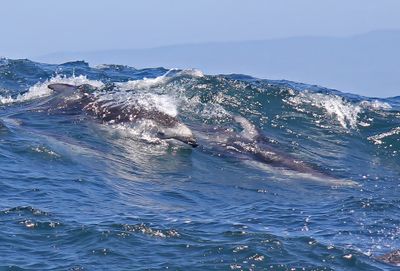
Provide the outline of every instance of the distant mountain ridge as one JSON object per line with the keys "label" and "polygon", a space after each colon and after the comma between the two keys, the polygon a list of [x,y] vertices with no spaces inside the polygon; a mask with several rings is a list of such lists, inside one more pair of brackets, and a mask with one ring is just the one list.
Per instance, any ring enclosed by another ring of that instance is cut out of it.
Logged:
{"label": "distant mountain ridge", "polygon": [[93,65],[106,63],[113,64],[122,64],[142,68],[146,67],[197,68],[207,73],[213,74],[228,73],[240,73],[268,79],[283,79],[320,85],[358,94],[383,97],[392,96],[398,96],[400,92],[400,30],[388,30],[386,31],[376,31],[350,37],[337,38],[333,37],[297,37],[281,39],[237,42],[223,42],[173,45],[146,49],[108,50],[88,52],[63,52],[50,54],[34,58],[34,60],[53,63],[58,63],[75,60],[85,60]]}

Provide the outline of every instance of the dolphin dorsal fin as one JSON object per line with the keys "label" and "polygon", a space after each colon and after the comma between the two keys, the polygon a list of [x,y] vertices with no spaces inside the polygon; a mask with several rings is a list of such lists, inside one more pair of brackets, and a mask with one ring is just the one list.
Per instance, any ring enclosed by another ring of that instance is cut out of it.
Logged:
{"label": "dolphin dorsal fin", "polygon": [[233,120],[239,124],[243,128],[243,132],[242,130],[241,135],[245,138],[250,140],[254,140],[260,135],[259,131],[255,125],[245,118],[237,115],[233,117]]}
{"label": "dolphin dorsal fin", "polygon": [[61,83],[53,83],[55,84],[50,84],[49,83],[48,88],[59,94],[64,95],[68,95],[78,91],[85,94],[88,93],[92,93],[97,90],[97,88],[89,84],[85,84],[79,85],[78,86],[69,84]]}
{"label": "dolphin dorsal fin", "polygon": [[50,84],[49,83],[48,88],[58,93],[65,92],[72,92],[77,90],[78,88],[77,86],[69,84],[61,83],[53,83],[55,84]]}

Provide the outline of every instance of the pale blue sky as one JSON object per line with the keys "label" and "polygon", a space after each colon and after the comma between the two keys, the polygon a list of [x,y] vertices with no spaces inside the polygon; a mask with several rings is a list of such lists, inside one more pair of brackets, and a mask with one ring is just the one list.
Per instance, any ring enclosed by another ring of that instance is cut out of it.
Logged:
{"label": "pale blue sky", "polygon": [[13,0],[0,2],[0,55],[12,58],[28,58],[59,51],[88,51],[106,49],[121,49],[153,47],[171,44],[204,42],[213,41],[256,40],[308,35],[321,36],[346,36],[381,29],[400,29],[400,1],[396,0],[266,0],[249,0],[245,1],[225,0],[204,0],[200,1],[178,0],[148,0],[144,1],[122,0],[107,1],[95,0],[71,0],[65,1],[43,0]]}
{"label": "pale blue sky", "polygon": [[[14,0],[0,1],[0,56],[11,58],[24,58],[51,63],[79,60],[85,60],[92,64],[105,63],[124,64],[136,67],[163,66],[169,68],[199,68],[207,73],[242,73],[269,79],[284,79],[321,85],[368,96],[399,96],[400,73],[398,48],[400,40],[400,0],[180,0],[115,0],[111,1],[97,0]],[[208,43],[206,42],[228,42],[217,45],[164,47],[148,51],[130,49],[150,48],[170,45]],[[279,39],[263,45],[235,45],[229,41],[270,40]],[[340,37],[326,44],[315,39],[283,39],[303,36],[326,37]],[[349,37],[377,30],[395,30],[376,32],[351,38]],[[246,46],[256,49],[249,51]]]}

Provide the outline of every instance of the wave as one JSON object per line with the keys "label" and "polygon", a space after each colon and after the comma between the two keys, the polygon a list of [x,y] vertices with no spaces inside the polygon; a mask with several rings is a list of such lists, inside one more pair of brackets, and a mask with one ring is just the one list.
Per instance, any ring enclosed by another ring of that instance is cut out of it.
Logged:
{"label": "wave", "polygon": [[[159,76],[150,77],[144,76],[138,79],[115,80],[113,76],[105,75],[104,70],[113,71],[113,74],[123,69],[115,65],[105,65],[95,68],[91,68],[86,64],[67,63],[62,65],[53,67],[53,75],[48,75],[47,79],[35,83],[26,90],[23,89],[12,94],[0,95],[0,104],[5,105],[30,101],[51,95],[53,91],[48,88],[49,84],[60,83],[75,85],[89,84],[98,89],[97,96],[99,101],[109,101],[116,104],[128,105],[134,103],[150,109],[154,108],[172,116],[182,115],[186,118],[200,120],[204,122],[225,123],[231,121],[234,115],[239,114],[254,120],[260,125],[273,124],[280,121],[271,116],[282,116],[285,106],[289,106],[285,114],[294,114],[290,111],[301,113],[303,118],[323,129],[343,129],[347,132],[381,124],[375,123],[378,119],[373,113],[384,114],[389,111],[397,111],[397,105],[383,99],[372,99],[308,85],[285,81],[262,80],[242,75],[228,75],[208,76],[197,70],[181,70],[177,69],[159,70],[155,73],[162,72]],[[36,73],[40,74],[48,70],[48,66],[42,70],[39,65],[32,62],[3,59],[1,67],[9,70],[17,67],[23,71],[33,67],[37,69]],[[6,80],[0,87],[4,89],[3,93],[13,93],[12,89],[8,89]],[[75,75],[78,68],[87,71],[84,75]],[[130,69],[131,74],[142,74],[142,70]],[[268,108],[276,108],[275,112]],[[27,66],[22,70],[21,65]],[[373,139],[374,135],[368,137]]]}
{"label": "wave", "polygon": [[[60,65],[41,65],[30,61],[2,60],[0,68],[14,72],[18,68],[17,77],[22,77],[27,70],[36,74],[48,73],[47,78],[43,78],[27,88],[15,91],[8,87],[7,80],[0,81],[0,87],[9,95],[0,95],[0,102],[3,106],[31,101],[52,95],[48,85],[58,83],[69,84],[77,86],[86,84],[93,85],[97,101],[103,105],[127,107],[137,105],[150,110],[157,110],[171,116],[185,119],[195,123],[230,125],[238,129],[233,118],[237,115],[242,116],[251,121],[261,128],[265,127],[285,129],[294,135],[301,133],[296,126],[310,123],[309,132],[316,128],[337,133],[366,134],[366,138],[375,143],[384,137],[397,135],[399,108],[394,99],[377,99],[347,94],[334,90],[282,80],[282,81],[263,80],[243,75],[220,75],[214,76],[204,75],[200,70],[158,69],[149,69],[141,70],[115,65],[108,65],[92,68],[86,63],[67,63]],[[300,121],[291,128],[290,118]],[[382,131],[382,126],[389,125],[386,131]],[[82,74],[76,75],[79,70]]]}
{"label": "wave", "polygon": [[56,83],[60,83],[76,85],[89,84],[99,88],[105,86],[102,82],[95,80],[89,80],[85,75],[73,76],[69,77],[62,75],[57,75],[43,82],[39,82],[29,88],[26,92],[16,95],[16,97],[8,96],[0,96],[0,104],[7,104],[24,102],[48,96],[52,94],[52,90],[48,88],[48,85]]}
{"label": "wave", "polygon": [[367,138],[376,144],[383,144],[383,140],[389,137],[391,137],[395,136],[400,135],[400,127],[397,127],[390,130],[390,131],[379,134],[372,136],[371,136]]}
{"label": "wave", "polygon": [[[349,94],[326,88],[282,80],[266,80],[238,74],[210,76],[199,71],[159,68],[139,69],[117,65],[90,66],[81,61],[56,65],[9,59],[0,61],[0,149],[1,197],[6,199],[0,212],[3,223],[1,237],[5,247],[22,251],[20,258],[15,259],[15,251],[3,248],[0,258],[6,267],[12,265],[32,269],[32,263],[19,259],[35,259],[38,269],[58,269],[77,255],[86,255],[79,265],[89,269],[98,265],[99,260],[122,263],[127,269],[156,261],[153,269],[160,269],[174,255],[188,254],[186,259],[169,269],[189,268],[204,259],[210,268],[262,268],[268,262],[272,269],[309,268],[313,269],[380,268],[374,257],[399,248],[397,237],[399,223],[400,107],[399,98],[378,99]],[[196,138],[197,148],[181,136],[189,131]],[[111,122],[122,118],[133,113],[141,113],[140,118]],[[55,265],[38,265],[48,258]],[[143,250],[132,250],[132,244],[139,244]],[[39,242],[31,247],[33,239]]]}
{"label": "wave", "polygon": [[[297,110],[301,112],[312,113],[316,118],[316,122],[319,123],[319,119],[328,117],[333,118],[345,129],[357,129],[357,127],[361,126],[365,127],[371,124],[360,120],[360,115],[365,110],[373,111],[388,110],[392,109],[392,106],[386,102],[375,100],[363,100],[356,103],[345,99],[347,98],[334,94],[313,93],[306,90],[306,91],[294,94],[285,101]],[[318,115],[314,110],[309,108],[310,107],[318,108],[324,110],[323,114]]]}
{"label": "wave", "polygon": [[134,80],[130,80],[126,82],[119,82],[115,83],[118,89],[123,91],[130,90],[149,89],[158,86],[164,85],[174,77],[183,76],[189,76],[195,78],[200,78],[205,75],[199,70],[188,70],[170,69],[164,74],[160,76],[153,78],[149,78],[145,77],[142,79]]}
{"label": "wave", "polygon": [[359,113],[361,112],[361,107],[357,105],[352,104],[348,102],[342,97],[335,95],[316,93],[303,92],[287,99],[288,103],[292,105],[295,109],[301,112],[311,112],[306,110],[305,105],[307,105],[318,108],[324,109],[325,114],[317,117],[321,118],[326,116],[336,118],[339,124],[344,128],[356,128],[358,123],[357,121]]}

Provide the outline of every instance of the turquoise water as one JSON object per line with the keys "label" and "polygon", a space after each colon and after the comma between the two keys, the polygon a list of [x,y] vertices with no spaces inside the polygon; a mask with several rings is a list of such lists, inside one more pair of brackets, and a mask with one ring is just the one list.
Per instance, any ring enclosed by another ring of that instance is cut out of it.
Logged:
{"label": "turquoise water", "polygon": [[[377,99],[346,94],[330,89],[285,81],[260,80],[242,75],[226,75],[210,76],[195,70],[169,70],[161,68],[139,70],[129,67],[114,65],[89,67],[84,61],[54,65],[37,63],[26,60],[2,59],[0,67],[0,270],[395,270],[396,267],[377,261],[376,257],[399,248],[400,186],[400,98]],[[155,124],[149,122],[121,123],[105,122],[75,104],[82,98],[73,93],[61,100],[47,86],[52,83],[90,84],[94,87],[93,98],[107,100],[110,105],[138,106],[159,111],[176,118],[193,132],[199,146],[194,148],[174,139],[164,140],[154,134]],[[267,151],[287,161],[300,161],[306,170],[265,158]],[[256,130],[257,138],[252,137],[252,127]]]}

